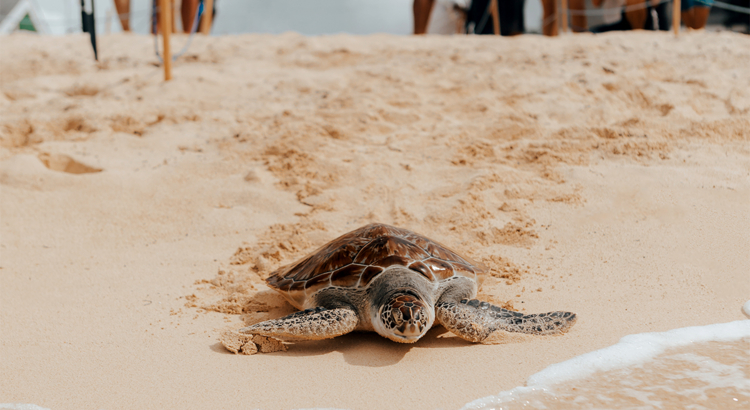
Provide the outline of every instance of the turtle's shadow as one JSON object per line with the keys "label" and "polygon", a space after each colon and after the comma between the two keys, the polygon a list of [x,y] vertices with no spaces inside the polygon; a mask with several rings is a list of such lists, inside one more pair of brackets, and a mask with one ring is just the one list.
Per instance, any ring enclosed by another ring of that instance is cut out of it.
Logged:
{"label": "turtle's shadow", "polygon": [[448,348],[466,346],[471,343],[457,337],[442,337],[447,331],[441,326],[434,326],[428,333],[417,342],[412,344],[403,344],[394,342],[384,338],[373,332],[358,332],[352,333],[332,339],[317,341],[297,342],[289,346],[289,351],[280,354],[302,357],[321,355],[336,351],[342,353],[346,363],[355,366],[380,367],[393,365],[401,361],[411,349],[428,348]]}
{"label": "turtle's shadow", "polygon": [[[287,352],[267,353],[271,355],[283,355],[296,357],[315,356],[327,354],[333,352],[341,352],[347,364],[355,366],[380,367],[389,366],[400,362],[411,349],[428,348],[451,348],[470,345],[471,343],[453,335],[440,325],[436,324],[416,343],[404,344],[394,342],[383,337],[374,332],[355,332],[331,339],[312,341],[300,341],[289,344]],[[285,316],[297,310],[282,298],[277,292],[268,290],[255,293],[254,300],[259,301],[270,308],[264,311],[249,313],[242,316],[245,326],[273,318],[277,318]],[[214,352],[232,354],[218,342],[210,347]]]}

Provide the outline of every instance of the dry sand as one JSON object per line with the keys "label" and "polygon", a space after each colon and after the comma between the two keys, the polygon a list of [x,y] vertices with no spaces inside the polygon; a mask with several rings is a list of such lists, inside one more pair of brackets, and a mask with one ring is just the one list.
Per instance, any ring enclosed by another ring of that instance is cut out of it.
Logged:
{"label": "dry sand", "polygon": [[[1,39],[0,78],[0,401],[33,403],[54,409],[227,408],[284,408],[324,406],[358,409],[454,409],[472,400],[517,386],[545,366],[612,344],[624,335],[744,319],[740,307],[750,294],[750,37],[725,33],[687,33],[676,39],[669,33],[636,33],[541,38],[338,36],[316,38],[252,35],[197,38],[187,55],[174,64],[174,81],[162,82],[149,37],[123,35],[100,38],[101,63],[94,64],[86,36],[55,38],[15,35]],[[292,344],[286,352],[244,356],[231,354],[217,342],[223,330],[291,312],[292,308],[262,284],[265,275],[344,232],[377,220],[426,234],[493,267],[481,297],[528,313],[567,309],[578,313],[578,324],[565,336],[497,340],[495,344],[470,344],[437,327],[415,345],[399,345],[373,334],[353,334],[327,341]]]}

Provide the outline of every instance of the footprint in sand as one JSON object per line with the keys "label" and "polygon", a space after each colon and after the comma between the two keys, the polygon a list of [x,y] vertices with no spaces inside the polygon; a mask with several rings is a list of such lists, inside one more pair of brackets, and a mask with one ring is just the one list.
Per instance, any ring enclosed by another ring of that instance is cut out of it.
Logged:
{"label": "footprint in sand", "polygon": [[101,172],[102,168],[95,168],[77,161],[71,157],[63,154],[57,154],[41,153],[38,157],[41,162],[49,169],[55,171],[76,174],[94,173]]}

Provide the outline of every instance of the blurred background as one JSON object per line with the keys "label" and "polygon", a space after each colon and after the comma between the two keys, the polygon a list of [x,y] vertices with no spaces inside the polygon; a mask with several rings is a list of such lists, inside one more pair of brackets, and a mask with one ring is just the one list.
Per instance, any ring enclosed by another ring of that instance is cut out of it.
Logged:
{"label": "blurred background", "polygon": [[[319,35],[341,33],[361,34],[384,33],[404,35],[413,33],[412,0],[215,0],[216,13],[212,34],[267,33],[275,34],[292,31],[307,35]],[[20,30],[27,30],[56,35],[81,32],[81,0],[0,0],[0,34]],[[471,0],[435,0],[427,32],[431,34],[455,34],[462,18],[460,9],[469,10]],[[750,25],[750,14],[732,11],[715,4],[711,10],[707,29],[712,30],[729,29],[747,33]],[[95,6],[96,32],[101,34],[121,32],[122,29],[113,0],[93,0]],[[625,0],[604,0],[604,5],[599,8],[594,7],[591,0],[585,0],[585,9],[592,13],[588,17],[588,28],[617,20]],[[133,33],[148,34],[151,24],[152,0],[130,0],[130,24]],[[542,31],[543,10],[541,0],[515,0],[515,4],[521,4],[523,8],[522,16],[526,33],[538,33]],[[750,8],[750,0],[725,0],[720,3]],[[176,28],[180,32],[183,24],[177,17]],[[176,7],[180,6],[180,0],[176,0]],[[503,2],[508,0],[500,0],[502,13]]]}

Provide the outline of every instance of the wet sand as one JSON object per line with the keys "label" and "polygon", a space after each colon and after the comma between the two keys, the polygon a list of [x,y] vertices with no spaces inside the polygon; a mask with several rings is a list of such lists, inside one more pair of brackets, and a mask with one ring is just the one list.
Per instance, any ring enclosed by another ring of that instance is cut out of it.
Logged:
{"label": "wet sand", "polygon": [[526,408],[557,408],[576,409],[607,408],[626,409],[672,407],[676,408],[725,409],[745,409],[750,403],[750,367],[747,362],[750,352],[750,320],[739,320],[726,323],[681,328],[663,332],[653,332],[625,336],[615,345],[578,356],[568,361],[552,365],[529,378],[526,385],[469,403],[464,410],[508,410]]}
{"label": "wet sand", "polygon": [[[750,43],[746,36],[726,33],[689,33],[677,39],[666,33],[623,33],[594,36],[491,38],[455,37],[338,36],[307,38],[298,35],[198,37],[185,57],[174,64],[174,81],[163,83],[149,37],[118,35],[101,38],[101,63],[94,64],[86,36],[51,38],[17,35],[4,38],[0,63],[0,365],[2,401],[32,403],[53,409],[174,407],[193,408],[241,406],[266,409],[306,407],[451,409],[523,384],[529,376],[552,364],[616,343],[624,335],[745,319],[740,309],[750,294],[750,130]],[[577,312],[579,321],[567,335],[472,345],[436,327],[416,345],[397,345],[374,334],[353,334],[327,341],[290,344],[287,352],[234,356],[217,342],[222,330],[292,312],[293,308],[263,284],[263,277],[337,236],[371,222],[388,223],[420,232],[492,267],[480,297],[528,313],[561,310]]]}

